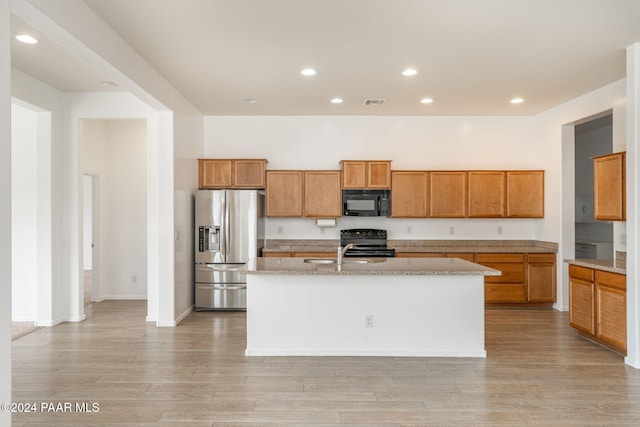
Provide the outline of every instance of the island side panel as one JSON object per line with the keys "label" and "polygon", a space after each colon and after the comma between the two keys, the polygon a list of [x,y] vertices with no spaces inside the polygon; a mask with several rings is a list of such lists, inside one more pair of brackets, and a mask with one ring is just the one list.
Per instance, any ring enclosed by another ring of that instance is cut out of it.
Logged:
{"label": "island side panel", "polygon": [[[484,337],[484,276],[465,275],[454,276],[412,276],[374,275],[362,276],[318,275],[248,275],[247,294],[247,356],[307,355],[398,356],[486,357]],[[373,327],[366,326],[366,316],[373,316]]]}

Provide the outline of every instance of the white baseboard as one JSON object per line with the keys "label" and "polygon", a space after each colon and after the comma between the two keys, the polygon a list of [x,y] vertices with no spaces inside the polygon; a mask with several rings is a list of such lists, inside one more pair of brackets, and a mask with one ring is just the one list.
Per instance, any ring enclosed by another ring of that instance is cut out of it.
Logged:
{"label": "white baseboard", "polygon": [[146,294],[144,295],[103,295],[100,302],[107,300],[147,300],[147,296]]}

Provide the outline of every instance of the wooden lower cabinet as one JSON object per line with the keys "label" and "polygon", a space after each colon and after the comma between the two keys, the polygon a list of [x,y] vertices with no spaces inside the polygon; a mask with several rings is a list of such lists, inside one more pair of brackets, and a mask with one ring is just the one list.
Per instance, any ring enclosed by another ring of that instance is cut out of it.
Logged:
{"label": "wooden lower cabinet", "polygon": [[525,254],[521,253],[508,254],[500,253],[479,253],[476,257],[476,263],[502,271],[502,276],[485,276],[485,303],[523,303],[527,301],[525,277]]}
{"label": "wooden lower cabinet", "polygon": [[617,351],[626,354],[626,279],[625,275],[569,264],[569,324],[581,332],[580,333]]}
{"label": "wooden lower cabinet", "polygon": [[527,254],[527,302],[555,302],[556,298],[556,253],[546,253],[544,254]]}
{"label": "wooden lower cabinet", "polygon": [[572,327],[590,334],[595,335],[595,316],[594,312],[595,306],[595,288],[593,280],[593,270],[582,267],[570,266],[569,269],[569,322]]}
{"label": "wooden lower cabinet", "polygon": [[485,276],[485,302],[492,304],[508,304],[549,305],[556,301],[556,253],[536,253],[532,254],[518,253],[484,253],[462,252],[397,252],[396,257],[430,258],[439,257],[458,258],[490,267],[502,271],[502,276]]}
{"label": "wooden lower cabinet", "polygon": [[626,353],[626,278],[624,275],[597,270],[595,271],[596,307],[596,336],[603,341]]}

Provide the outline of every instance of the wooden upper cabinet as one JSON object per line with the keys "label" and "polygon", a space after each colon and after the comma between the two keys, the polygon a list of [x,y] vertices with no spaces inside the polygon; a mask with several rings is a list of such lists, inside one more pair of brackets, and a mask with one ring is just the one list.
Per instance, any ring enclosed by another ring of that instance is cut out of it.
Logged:
{"label": "wooden upper cabinet", "polygon": [[205,189],[214,188],[255,188],[260,189],[265,188],[265,179],[266,159],[198,159],[199,188]]}
{"label": "wooden upper cabinet", "polygon": [[236,160],[234,163],[234,187],[241,188],[265,188],[265,160]]}
{"label": "wooden upper cabinet", "polygon": [[624,221],[626,218],[626,200],[625,191],[626,185],[625,152],[621,152],[608,155],[594,157],[594,216],[596,220]]}
{"label": "wooden upper cabinet", "polygon": [[506,216],[512,218],[540,218],[544,217],[544,171],[506,171],[506,187],[507,195]]}
{"label": "wooden upper cabinet", "polygon": [[232,185],[232,160],[198,159],[199,184],[199,188],[230,188]]}
{"label": "wooden upper cabinet", "polygon": [[304,171],[304,216],[309,217],[332,218],[340,217],[342,213],[341,182],[341,175],[340,171]]}
{"label": "wooden upper cabinet", "polygon": [[275,171],[266,171],[266,215],[273,217],[302,217],[303,213],[303,171],[286,171],[279,170]]}
{"label": "wooden upper cabinet", "polygon": [[468,174],[469,207],[468,216],[481,218],[498,217],[505,217],[505,171],[470,171]]}
{"label": "wooden upper cabinet", "polygon": [[375,161],[353,160],[341,160],[342,168],[342,175],[343,179],[342,184],[342,189],[387,189],[391,188],[391,161]]}
{"label": "wooden upper cabinet", "polygon": [[392,185],[391,190],[392,194],[391,203],[391,217],[400,218],[422,218],[427,216],[428,200],[428,172],[424,171],[392,171]]}
{"label": "wooden upper cabinet", "polygon": [[[433,171],[429,173],[430,181],[429,192],[429,217],[465,217],[467,214],[467,171]],[[395,192],[391,198],[395,197]]]}

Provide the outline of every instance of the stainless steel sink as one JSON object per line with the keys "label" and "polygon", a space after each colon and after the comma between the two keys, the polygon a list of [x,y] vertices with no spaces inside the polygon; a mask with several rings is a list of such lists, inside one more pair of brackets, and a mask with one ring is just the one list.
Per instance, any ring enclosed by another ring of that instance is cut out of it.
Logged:
{"label": "stainless steel sink", "polygon": [[[309,258],[304,260],[305,263],[324,264],[337,264],[337,258]],[[352,258],[348,259],[343,259],[343,264],[366,264],[374,262],[370,259],[358,258]]]}
{"label": "stainless steel sink", "polygon": [[311,258],[309,259],[304,259],[305,264],[306,263],[323,264],[334,264],[338,261],[334,258]]}

